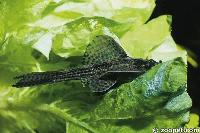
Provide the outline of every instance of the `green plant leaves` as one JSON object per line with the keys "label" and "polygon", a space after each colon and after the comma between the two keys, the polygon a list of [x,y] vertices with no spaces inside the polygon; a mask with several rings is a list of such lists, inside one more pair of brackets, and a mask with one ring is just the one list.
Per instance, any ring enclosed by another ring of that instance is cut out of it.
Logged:
{"label": "green plant leaves", "polygon": [[[170,16],[162,16],[146,22],[151,14],[155,5],[154,0],[84,0],[46,0],[48,1],[35,0],[28,2],[21,0],[14,1],[6,0],[0,2],[0,109],[0,132],[38,132],[47,133],[51,132],[70,133],[104,132],[117,133],[151,132],[154,127],[179,127],[188,121],[189,117],[188,111],[191,106],[191,100],[186,91],[187,86],[186,77],[186,51],[178,49],[170,34]],[[103,96],[99,96],[91,94],[90,89],[82,86],[80,82],[72,81],[50,85],[23,88],[19,90],[10,86],[13,84],[13,77],[19,74],[35,71],[42,71],[62,69],[66,69],[80,65],[81,58],[89,42],[97,35],[108,35],[114,38],[124,49],[131,57],[154,59],[158,61],[162,59],[163,63],[156,66],[131,82],[123,84]]]}

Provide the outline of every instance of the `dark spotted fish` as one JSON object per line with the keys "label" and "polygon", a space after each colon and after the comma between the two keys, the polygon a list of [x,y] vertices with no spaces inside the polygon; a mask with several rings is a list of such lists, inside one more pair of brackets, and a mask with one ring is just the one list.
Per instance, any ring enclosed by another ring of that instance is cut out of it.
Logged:
{"label": "dark spotted fish", "polygon": [[127,56],[125,52],[119,44],[112,38],[108,36],[102,35],[96,37],[87,47],[83,59],[83,67],[74,69],[55,71],[40,72],[36,72],[25,74],[15,78],[19,81],[12,86],[17,87],[25,87],[44,84],[51,84],[57,82],[65,81],[70,80],[81,80],[84,84],[89,86],[93,92],[105,92],[116,85],[127,81],[145,72],[158,63],[154,60],[134,59]]}

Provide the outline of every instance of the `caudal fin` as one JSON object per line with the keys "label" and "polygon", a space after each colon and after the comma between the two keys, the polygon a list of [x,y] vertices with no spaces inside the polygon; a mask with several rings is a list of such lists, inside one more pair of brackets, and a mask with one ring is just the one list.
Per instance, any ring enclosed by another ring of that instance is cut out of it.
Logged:
{"label": "caudal fin", "polygon": [[74,74],[74,71],[49,71],[47,72],[36,72],[30,73],[15,77],[15,79],[18,81],[13,85],[11,86],[19,88],[21,87],[25,87],[44,84],[49,84],[57,82],[65,81],[68,80],[81,78],[76,76],[78,75]]}

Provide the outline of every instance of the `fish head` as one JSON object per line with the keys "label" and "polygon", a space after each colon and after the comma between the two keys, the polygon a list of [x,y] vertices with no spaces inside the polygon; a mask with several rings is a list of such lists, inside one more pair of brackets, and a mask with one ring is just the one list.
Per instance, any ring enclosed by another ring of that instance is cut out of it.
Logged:
{"label": "fish head", "polygon": [[162,61],[156,62],[155,60],[152,59],[148,60],[147,61],[146,66],[145,64],[146,69],[149,69],[156,65],[160,63],[162,63]]}

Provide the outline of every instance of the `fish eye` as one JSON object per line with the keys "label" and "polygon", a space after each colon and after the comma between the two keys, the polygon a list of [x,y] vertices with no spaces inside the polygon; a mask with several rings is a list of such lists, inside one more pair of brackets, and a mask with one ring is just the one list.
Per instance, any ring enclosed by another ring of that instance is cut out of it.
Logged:
{"label": "fish eye", "polygon": [[147,62],[150,64],[155,64],[155,61],[152,59],[151,59]]}

